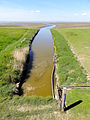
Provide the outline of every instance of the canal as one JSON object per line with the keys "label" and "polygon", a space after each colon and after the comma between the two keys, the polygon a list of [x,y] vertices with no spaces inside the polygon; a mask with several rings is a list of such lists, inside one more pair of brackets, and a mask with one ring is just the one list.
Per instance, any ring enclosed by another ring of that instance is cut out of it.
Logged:
{"label": "canal", "polygon": [[52,25],[50,25],[50,26],[42,28],[41,28],[39,32],[34,39],[31,46],[30,55],[30,63],[28,67],[28,71],[29,75],[28,75],[29,77],[25,80],[27,81],[23,84],[22,89],[23,87],[23,92],[25,96],[30,96],[34,95],[39,96],[44,96],[44,97],[48,96],[52,96],[52,73],[54,64],[53,63],[53,57],[54,53],[53,46],[53,40],[52,35],[50,29],[56,26]]}

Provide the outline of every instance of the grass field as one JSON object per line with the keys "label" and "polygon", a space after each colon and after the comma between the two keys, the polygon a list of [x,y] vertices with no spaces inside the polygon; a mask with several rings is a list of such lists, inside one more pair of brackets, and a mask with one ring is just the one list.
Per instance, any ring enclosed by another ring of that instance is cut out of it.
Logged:
{"label": "grass field", "polygon": [[[90,47],[89,40],[89,29],[75,29],[69,28],[71,29],[60,29],[52,30],[53,37],[54,39],[54,43],[56,50],[56,56],[55,54],[56,60],[56,73],[58,77],[59,86],[60,85],[80,85],[81,83],[86,84],[84,83],[88,81],[87,80],[86,73],[84,69],[80,64],[77,59],[72,52],[70,46],[68,45],[68,41],[70,42],[72,46],[75,50],[76,53],[78,54],[82,53],[83,56],[87,56],[85,59],[89,58],[89,48]],[[68,113],[67,118],[67,120],[89,120],[90,118],[90,98],[90,89],[83,89],[85,88],[79,89],[80,88],[76,89],[70,89],[67,91],[66,98],[66,107],[69,106],[78,101],[83,101],[80,104],[70,109],[64,113],[64,115]],[[86,45],[88,50],[86,52]],[[88,63],[88,67],[89,68],[90,68],[89,65],[89,63]],[[87,64],[87,62],[84,63]],[[88,60],[88,61],[89,62],[89,60],[89,59]]]}
{"label": "grass field", "polygon": [[[25,57],[27,57],[24,55],[28,54],[29,48],[29,42],[35,34],[37,31],[37,29],[27,29],[5,28],[1,28],[0,31],[0,94],[4,96],[5,96],[9,95],[12,91],[13,86],[14,88],[14,84],[13,84],[16,80],[20,80],[20,76],[23,68],[23,65],[25,61]],[[19,57],[20,55],[20,59],[18,59]],[[15,55],[16,53],[16,57]]]}
{"label": "grass field", "polygon": [[90,29],[77,29],[71,28],[69,29],[62,29],[58,30],[60,33],[64,35],[65,39],[69,41],[75,52],[81,62],[81,63],[84,67],[88,73],[90,77]]}
{"label": "grass field", "polygon": [[27,46],[29,46],[29,41],[33,36],[36,32],[38,30],[28,29],[15,29],[11,28],[3,29],[4,28],[0,29],[0,81],[4,81],[8,82],[11,78],[12,83],[14,81],[13,74],[11,74],[16,72],[16,70],[12,68],[14,68],[14,66],[13,61],[14,63],[13,51],[16,49],[23,48]]}
{"label": "grass field", "polygon": [[75,57],[70,49],[70,47],[69,47],[67,42],[63,36],[64,35],[62,35],[57,31],[61,31],[59,30],[52,30],[52,32],[54,39],[54,44],[56,48],[56,56],[55,56],[57,60],[56,65],[57,63],[57,67],[56,72],[58,76],[58,79],[59,85],[66,85],[83,83],[87,82],[87,81],[84,69],[82,68]]}
{"label": "grass field", "polygon": [[0,93],[0,120],[25,120],[23,119],[30,120],[62,120],[89,120],[90,116],[90,97],[90,90],[88,89],[74,89],[72,90],[67,92],[66,101],[66,106],[68,106],[78,101],[78,100],[82,100],[82,103],[65,112],[60,112],[59,107],[56,100],[55,100],[51,97],[45,97],[25,96],[13,96],[13,98],[5,96],[2,97]]}
{"label": "grass field", "polygon": [[69,120],[89,120],[90,118],[90,89],[74,89],[72,90],[67,93],[66,100],[66,105],[68,106],[80,100],[82,100],[82,102],[78,105],[69,110],[70,117],[71,119]]}

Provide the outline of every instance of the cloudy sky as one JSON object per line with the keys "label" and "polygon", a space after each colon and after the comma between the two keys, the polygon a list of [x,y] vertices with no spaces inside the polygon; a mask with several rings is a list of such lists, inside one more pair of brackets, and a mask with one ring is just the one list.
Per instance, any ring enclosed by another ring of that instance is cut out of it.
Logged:
{"label": "cloudy sky", "polygon": [[90,22],[90,0],[0,0],[0,21],[31,21],[36,22],[51,21],[58,22],[56,21],[67,22]]}

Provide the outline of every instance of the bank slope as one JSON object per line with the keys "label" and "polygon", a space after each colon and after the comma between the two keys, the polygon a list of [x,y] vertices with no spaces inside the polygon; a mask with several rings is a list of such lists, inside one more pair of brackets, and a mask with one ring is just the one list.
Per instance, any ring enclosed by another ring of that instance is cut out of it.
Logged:
{"label": "bank slope", "polygon": [[80,28],[76,28],[78,29],[72,28],[67,28],[65,29],[61,29],[57,30],[66,38],[64,39],[67,39],[69,43],[72,48],[73,52],[75,53],[77,57],[80,62],[80,63],[84,68],[87,72],[87,77],[89,81],[90,79],[90,28],[82,28],[84,29]]}
{"label": "bank slope", "polygon": [[54,40],[54,44],[56,48],[56,56],[55,54],[56,60],[56,66],[57,64],[56,72],[57,76],[58,74],[58,79],[59,85],[67,85],[76,84],[83,83],[87,82],[87,80],[84,69],[83,70],[83,66],[82,68],[73,54],[66,40],[63,35],[62,35],[57,31],[59,30],[54,30],[53,28],[52,32]]}
{"label": "bank slope", "polygon": [[37,29],[26,29],[22,28],[24,29],[14,28],[0,28],[0,94],[6,96],[11,93],[12,89],[14,85],[13,83],[18,81],[19,83],[21,75],[23,68],[23,64],[24,66],[26,56],[29,52],[29,47],[30,41],[37,31]]}

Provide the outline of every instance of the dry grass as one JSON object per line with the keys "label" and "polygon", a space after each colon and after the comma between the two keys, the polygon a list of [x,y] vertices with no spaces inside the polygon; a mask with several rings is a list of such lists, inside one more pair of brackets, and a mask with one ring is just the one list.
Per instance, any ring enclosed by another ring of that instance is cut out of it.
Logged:
{"label": "dry grass", "polygon": [[23,66],[26,60],[26,56],[29,52],[29,47],[25,47],[23,48],[14,50],[13,55],[15,59],[14,62],[14,68],[19,69],[22,71],[23,70]]}
{"label": "dry grass", "polygon": [[13,54],[15,59],[20,62],[25,62],[25,56],[29,51],[29,47],[26,47],[22,49],[16,49]]}
{"label": "dry grass", "polygon": [[25,104],[21,105],[23,106],[18,105],[20,106],[10,107],[11,110],[15,110],[14,109],[21,112],[25,112],[29,111],[30,112],[34,110],[41,110],[45,109],[52,108],[52,105],[46,105],[34,106],[29,106]]}
{"label": "dry grass", "polygon": [[[45,105],[35,106],[31,105],[31,106],[24,104],[22,106],[18,105],[20,106],[15,106],[14,108],[14,106],[9,108],[9,110],[13,110],[11,111],[15,110],[19,112],[24,112],[22,113],[28,112],[32,115],[27,115],[26,117],[27,119],[25,120],[71,120],[69,119],[73,117],[72,116],[69,112],[63,113],[62,114],[59,110],[59,107],[58,106],[54,104],[52,105],[53,104]],[[58,109],[55,109],[56,108]]]}

